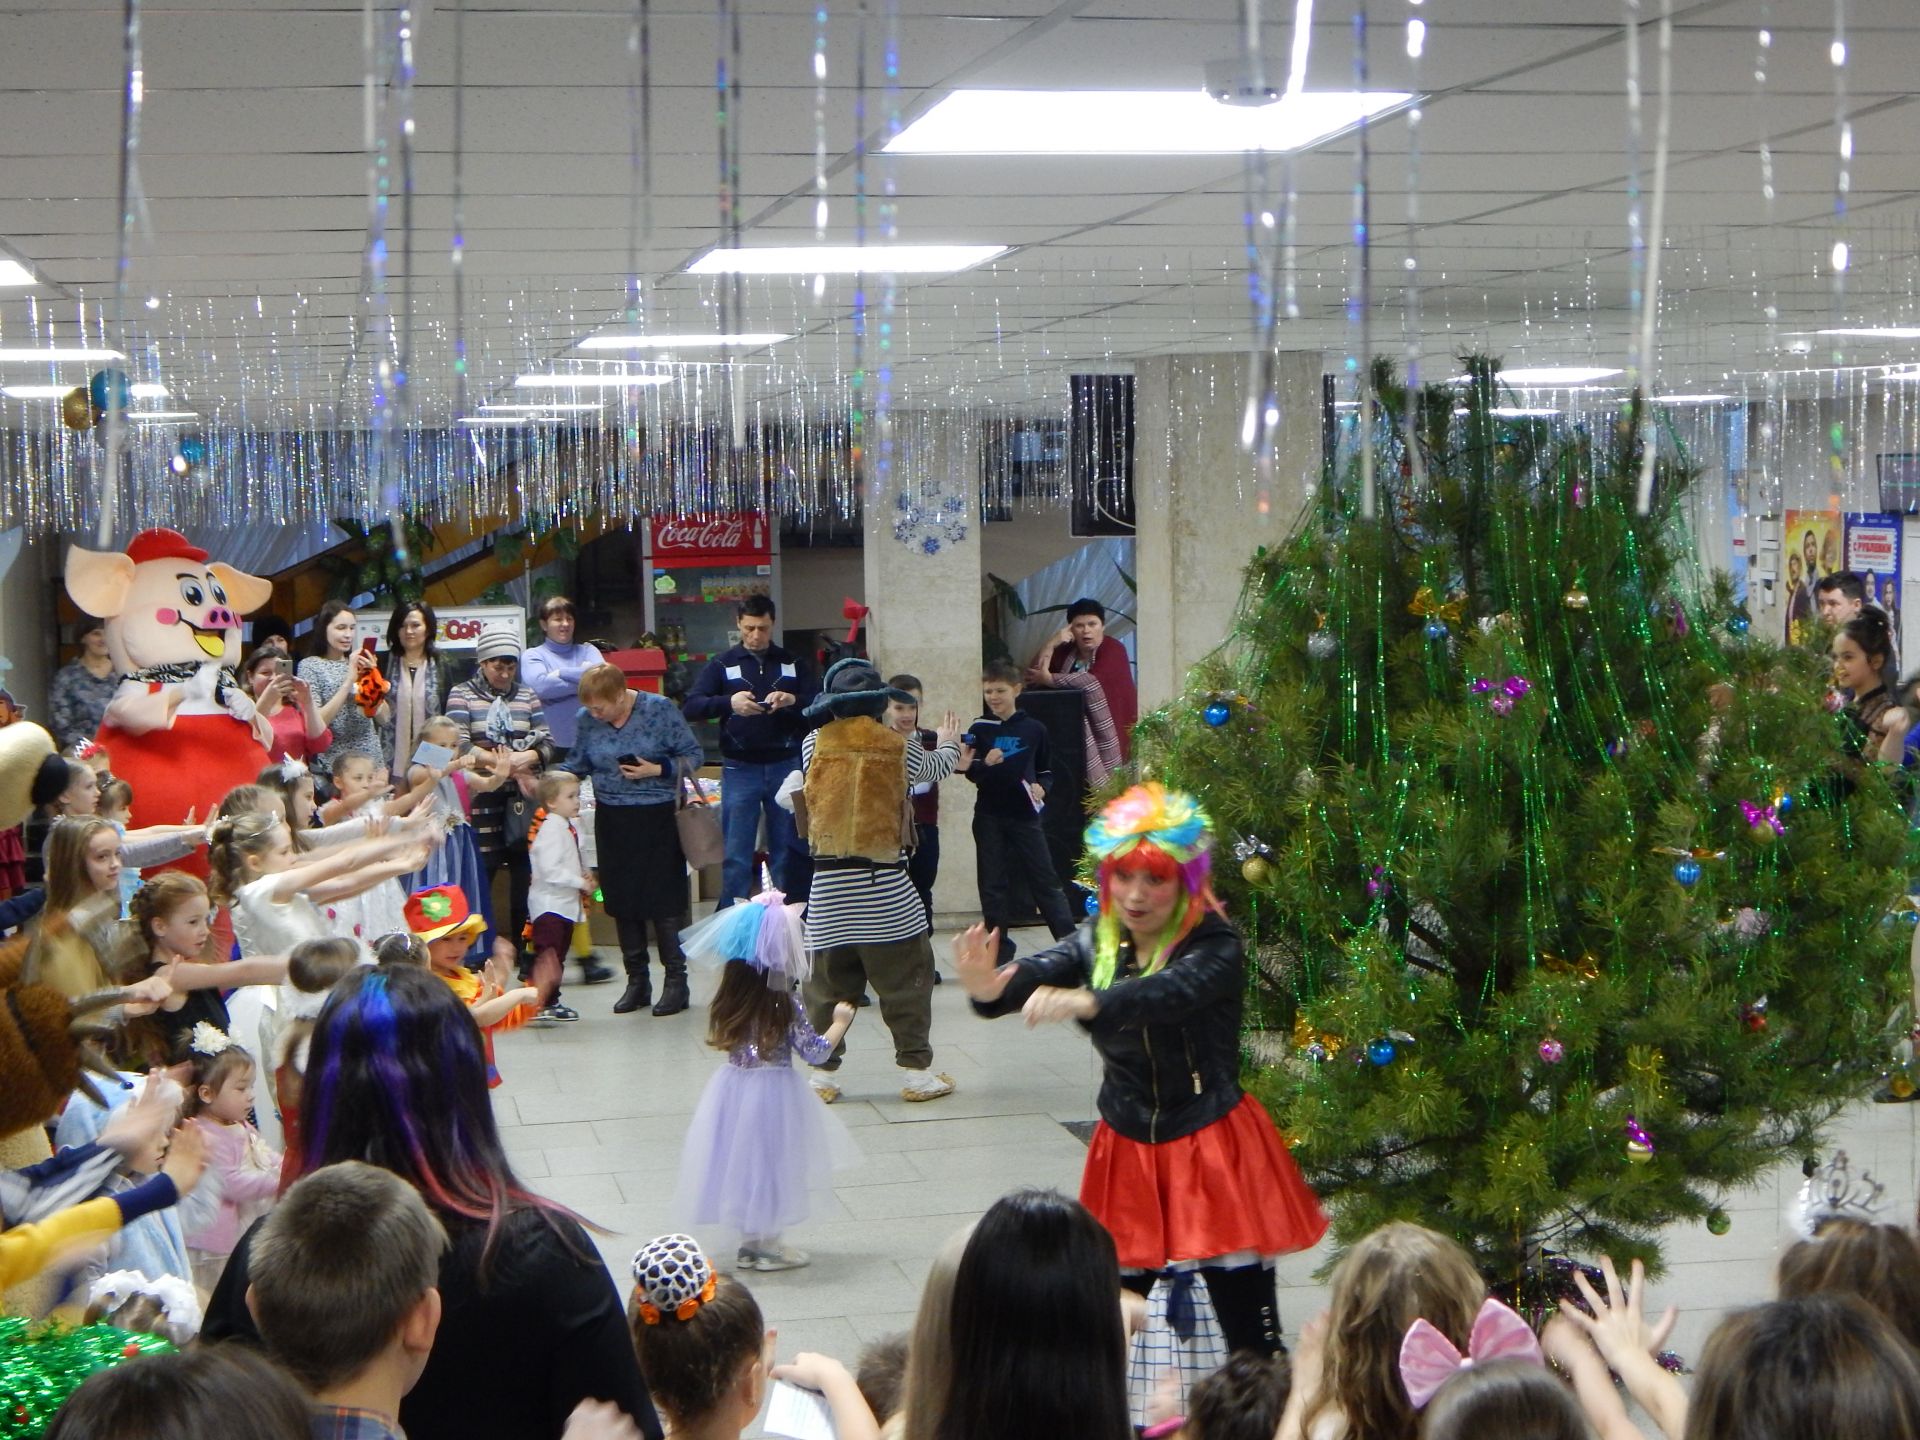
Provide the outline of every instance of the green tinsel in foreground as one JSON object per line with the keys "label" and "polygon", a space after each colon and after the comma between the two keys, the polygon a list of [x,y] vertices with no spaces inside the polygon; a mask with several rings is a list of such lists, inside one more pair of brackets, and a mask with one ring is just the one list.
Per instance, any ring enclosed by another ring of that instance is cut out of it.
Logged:
{"label": "green tinsel in foreground", "polygon": [[29,1440],[44,1433],[58,1409],[84,1380],[97,1371],[143,1354],[173,1353],[175,1347],[162,1338],[102,1324],[75,1327],[57,1322],[43,1322],[14,1317],[0,1317],[0,1436],[10,1440]]}

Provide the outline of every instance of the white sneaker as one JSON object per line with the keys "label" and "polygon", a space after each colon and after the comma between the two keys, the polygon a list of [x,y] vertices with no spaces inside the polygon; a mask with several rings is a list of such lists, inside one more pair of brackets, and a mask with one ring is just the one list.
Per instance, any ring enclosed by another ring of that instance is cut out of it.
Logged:
{"label": "white sneaker", "polygon": [[740,1269],[748,1268],[761,1273],[771,1273],[801,1268],[810,1264],[810,1255],[775,1243],[769,1244],[764,1243],[742,1248]]}
{"label": "white sneaker", "polygon": [[956,1085],[949,1075],[929,1071],[907,1072],[912,1076],[901,1089],[901,1099],[910,1102],[921,1102],[937,1099],[952,1094]]}
{"label": "white sneaker", "polygon": [[841,1089],[827,1073],[815,1072],[809,1076],[809,1083],[814,1092],[823,1103],[831,1104],[838,1100],[842,1093]]}

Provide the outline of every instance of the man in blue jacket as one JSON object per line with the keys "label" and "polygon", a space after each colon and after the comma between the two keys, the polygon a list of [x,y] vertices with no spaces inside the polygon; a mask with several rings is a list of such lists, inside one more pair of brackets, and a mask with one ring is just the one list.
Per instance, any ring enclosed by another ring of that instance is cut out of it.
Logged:
{"label": "man in blue jacket", "polygon": [[774,802],[782,783],[799,767],[801,738],[809,726],[802,713],[819,688],[802,670],[795,657],[772,642],[776,608],[770,596],[759,594],[743,598],[735,614],[742,643],[710,659],[686,696],[682,710],[689,721],[719,720],[721,728],[722,816],[725,851],[719,909],[750,894],[755,843],[761,817],[765,817],[768,853],[776,887],[789,890],[788,861],[794,845],[793,816]]}

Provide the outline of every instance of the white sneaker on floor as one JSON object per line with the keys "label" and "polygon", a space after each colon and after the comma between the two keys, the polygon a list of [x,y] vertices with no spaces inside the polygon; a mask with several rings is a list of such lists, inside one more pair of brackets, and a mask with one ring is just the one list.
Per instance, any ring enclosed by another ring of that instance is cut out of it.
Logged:
{"label": "white sneaker on floor", "polygon": [[949,1095],[955,1090],[955,1083],[949,1075],[928,1071],[908,1072],[912,1077],[903,1086],[900,1093],[903,1101],[914,1102],[930,1101]]}
{"label": "white sneaker on floor", "polygon": [[842,1091],[828,1074],[817,1072],[809,1076],[809,1083],[814,1092],[824,1104],[832,1104],[840,1098]]}
{"label": "white sneaker on floor", "polygon": [[762,1244],[741,1248],[739,1268],[750,1269],[762,1273],[771,1273],[801,1268],[810,1264],[810,1255],[775,1243],[770,1245]]}

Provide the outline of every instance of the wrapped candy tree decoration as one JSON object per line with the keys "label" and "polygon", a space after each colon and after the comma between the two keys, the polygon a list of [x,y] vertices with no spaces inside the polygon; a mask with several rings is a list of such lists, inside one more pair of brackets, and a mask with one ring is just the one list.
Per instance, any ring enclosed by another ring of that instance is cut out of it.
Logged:
{"label": "wrapped candy tree decoration", "polygon": [[[1287,1033],[1302,1014],[1311,1024],[1281,1063],[1256,1059],[1250,1086],[1273,1111],[1346,1244],[1390,1218],[1415,1217],[1466,1245],[1491,1277],[1524,1274],[1544,1256],[1640,1255],[1657,1265],[1665,1227],[1704,1219],[1724,1197],[1812,1145],[1840,1104],[1869,1092],[1892,1067],[1883,1028],[1905,984],[1906,927],[1861,922],[1894,912],[1904,893],[1905,818],[1883,774],[1836,767],[1841,728],[1823,708],[1825,658],[1735,638],[1724,619],[1739,609],[1725,576],[1695,579],[1686,457],[1656,456],[1652,513],[1637,507],[1642,425],[1511,424],[1491,412],[1513,403],[1492,360],[1472,360],[1464,387],[1430,389],[1415,406],[1388,366],[1374,369],[1379,423],[1350,440],[1350,468],[1319,488],[1292,536],[1254,557],[1230,636],[1190,670],[1185,698],[1142,721],[1133,754],[1156,778],[1197,791],[1225,833],[1258,837],[1271,852],[1256,878],[1219,865],[1214,880],[1252,950],[1289,957],[1249,975],[1248,1025]],[[1258,727],[1215,733],[1201,712],[1225,694],[1261,717]],[[1377,504],[1363,515],[1354,443],[1373,442]],[[1322,655],[1300,639],[1323,634],[1339,643]]]}

